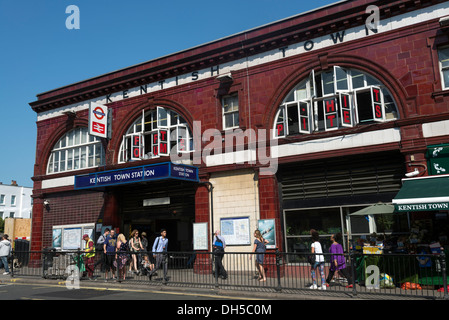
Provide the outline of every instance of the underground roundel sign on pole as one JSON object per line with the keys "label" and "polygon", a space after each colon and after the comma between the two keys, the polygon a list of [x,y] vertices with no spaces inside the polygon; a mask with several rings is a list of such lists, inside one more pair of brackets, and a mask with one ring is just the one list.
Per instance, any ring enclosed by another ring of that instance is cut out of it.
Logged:
{"label": "underground roundel sign on pole", "polygon": [[106,138],[108,137],[108,109],[106,106],[91,102],[89,110],[89,134],[95,136]]}

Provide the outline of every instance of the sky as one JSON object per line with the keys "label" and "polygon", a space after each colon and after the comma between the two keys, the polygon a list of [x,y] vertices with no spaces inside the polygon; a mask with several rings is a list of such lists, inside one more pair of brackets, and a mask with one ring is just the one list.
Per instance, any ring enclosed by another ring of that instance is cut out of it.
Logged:
{"label": "sky", "polygon": [[[0,183],[10,184],[13,179],[21,186],[32,187],[34,171],[37,129],[36,124],[37,115],[28,104],[37,100],[36,95],[57,88],[180,51],[321,7],[333,3],[338,0],[230,0],[226,1],[194,0],[187,1],[173,0],[130,0],[124,1],[106,0],[0,0]],[[66,21],[74,12],[65,10],[72,4],[79,8],[79,29],[67,29]]]}

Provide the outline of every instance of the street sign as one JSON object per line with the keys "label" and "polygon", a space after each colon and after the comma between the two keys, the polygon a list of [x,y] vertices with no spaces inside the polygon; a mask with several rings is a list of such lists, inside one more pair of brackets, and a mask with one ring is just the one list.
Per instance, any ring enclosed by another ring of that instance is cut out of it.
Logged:
{"label": "street sign", "polygon": [[108,118],[109,120],[108,113],[108,109],[106,106],[91,102],[89,110],[89,134],[95,136],[103,138],[108,138]]}

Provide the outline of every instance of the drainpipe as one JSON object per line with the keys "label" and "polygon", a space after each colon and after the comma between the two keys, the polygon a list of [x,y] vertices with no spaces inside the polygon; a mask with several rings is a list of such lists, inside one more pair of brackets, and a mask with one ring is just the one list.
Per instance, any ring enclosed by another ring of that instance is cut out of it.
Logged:
{"label": "drainpipe", "polygon": [[210,201],[211,219],[211,223],[210,221],[211,229],[211,247],[212,245],[214,232],[214,228],[213,224],[214,220],[213,199],[213,187],[212,183],[208,182],[200,182],[200,184],[203,184],[208,185],[208,190],[210,194]]}

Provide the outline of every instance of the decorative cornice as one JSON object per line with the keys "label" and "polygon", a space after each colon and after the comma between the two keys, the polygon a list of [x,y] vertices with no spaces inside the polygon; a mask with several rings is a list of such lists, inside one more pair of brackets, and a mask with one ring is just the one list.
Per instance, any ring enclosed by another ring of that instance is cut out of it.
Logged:
{"label": "decorative cornice", "polygon": [[281,49],[287,46],[354,27],[364,25],[367,17],[365,10],[368,5],[377,5],[380,10],[380,18],[385,19],[446,1],[439,0],[371,1],[356,0],[337,3],[308,13],[302,14],[250,30],[222,39],[177,53],[123,69],[43,93],[37,95],[38,100],[29,104],[35,112],[41,112],[61,107],[82,101],[129,89],[138,86],[207,68],[276,49]]}

